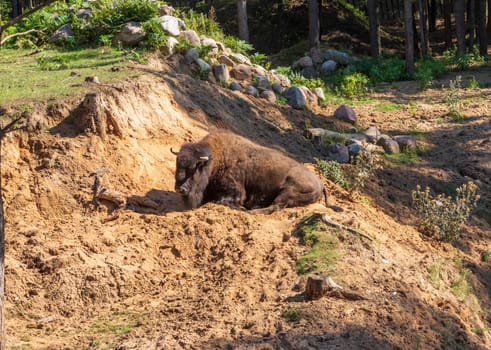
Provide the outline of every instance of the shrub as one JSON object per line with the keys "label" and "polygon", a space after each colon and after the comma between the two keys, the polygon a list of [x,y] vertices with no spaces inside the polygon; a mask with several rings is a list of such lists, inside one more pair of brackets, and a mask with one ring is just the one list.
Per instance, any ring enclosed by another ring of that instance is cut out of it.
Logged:
{"label": "shrub", "polygon": [[351,74],[345,75],[342,79],[338,89],[339,93],[347,97],[351,98],[362,94],[368,91],[368,86],[369,80],[366,75],[362,73],[357,72]]}
{"label": "shrub", "polygon": [[396,57],[391,58],[381,58],[377,60],[374,60],[374,64],[370,68],[368,74],[369,77],[372,82],[391,82],[403,80],[407,77],[406,70],[406,65],[403,59]]}
{"label": "shrub", "polygon": [[355,158],[353,162],[354,168],[351,174],[351,182],[349,187],[350,195],[354,198],[358,197],[360,190],[364,187],[367,180],[374,174],[377,169],[380,169],[380,161],[370,152],[360,152]]}
{"label": "shrub", "polygon": [[233,36],[226,36],[224,40],[224,42],[225,46],[229,48],[233,51],[241,54],[246,55],[255,48],[249,43],[243,40],[237,38]]}
{"label": "shrub", "polygon": [[421,188],[418,184],[416,190],[412,191],[412,197],[413,203],[418,215],[420,230],[424,233],[433,236],[439,240],[449,242],[456,238],[459,234],[461,225],[468,219],[472,209],[474,209],[480,196],[476,193],[477,187],[472,181],[457,188],[455,198],[441,194],[434,197],[430,194],[430,190],[427,186],[426,190],[421,192]]}
{"label": "shrub", "polygon": [[462,107],[460,95],[461,83],[461,76],[456,76],[455,80],[449,80],[449,88],[448,92],[444,95],[444,101],[447,106],[449,110],[448,115],[452,117],[455,121],[459,121],[463,120],[463,116],[461,112]]}
{"label": "shrub", "polygon": [[301,317],[301,310],[295,307],[289,307],[283,312],[282,316],[290,322],[294,322],[298,321]]}
{"label": "shrub", "polygon": [[152,49],[157,49],[162,47],[166,44],[167,40],[167,36],[161,27],[159,19],[156,17],[142,23],[142,25],[146,33],[146,38],[148,47]]}
{"label": "shrub", "polygon": [[319,170],[323,176],[344,188],[348,190],[349,184],[345,177],[343,172],[339,165],[339,163],[335,161],[328,161],[322,160],[315,158],[317,166]]}
{"label": "shrub", "polygon": [[213,39],[217,41],[223,41],[225,36],[222,30],[217,22],[215,20],[213,12],[208,16],[202,13],[199,13],[192,10],[188,11],[177,11],[176,16],[180,17],[186,24],[187,28],[193,30],[199,34],[197,35],[204,35]]}
{"label": "shrub", "polygon": [[430,87],[433,80],[442,76],[448,71],[447,66],[447,60],[436,60],[432,58],[426,58],[419,61],[416,65],[415,75],[415,79],[419,82],[421,90],[424,90]]}

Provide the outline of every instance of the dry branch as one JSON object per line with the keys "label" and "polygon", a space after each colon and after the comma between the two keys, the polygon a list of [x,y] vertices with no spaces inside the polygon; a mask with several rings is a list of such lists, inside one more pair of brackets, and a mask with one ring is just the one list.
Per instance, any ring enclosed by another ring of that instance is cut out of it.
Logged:
{"label": "dry branch", "polygon": [[373,241],[373,238],[368,236],[365,234],[349,226],[344,225],[340,223],[333,221],[327,214],[323,214],[322,216],[321,214],[321,220],[325,223],[337,228],[341,229],[346,230],[368,240]]}
{"label": "dry branch", "polygon": [[42,31],[35,29],[31,29],[24,32],[21,32],[12,34],[5,37],[0,40],[0,46],[4,44],[7,41],[15,37],[21,36],[29,34],[33,32],[42,32]]}

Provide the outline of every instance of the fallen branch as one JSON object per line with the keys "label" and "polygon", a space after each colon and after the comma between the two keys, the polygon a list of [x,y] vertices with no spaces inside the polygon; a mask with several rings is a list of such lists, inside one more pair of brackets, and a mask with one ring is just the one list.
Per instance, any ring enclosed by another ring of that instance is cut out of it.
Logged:
{"label": "fallen branch", "polygon": [[323,222],[337,228],[341,229],[346,230],[359,236],[368,240],[373,241],[373,238],[349,226],[344,225],[340,223],[334,221],[326,214],[324,214],[320,216],[320,217]]}
{"label": "fallen branch", "polygon": [[0,46],[4,44],[7,41],[12,38],[29,34],[33,32],[42,32],[41,30],[35,29],[31,29],[24,32],[15,33],[7,36],[1,39],[0,42]]}

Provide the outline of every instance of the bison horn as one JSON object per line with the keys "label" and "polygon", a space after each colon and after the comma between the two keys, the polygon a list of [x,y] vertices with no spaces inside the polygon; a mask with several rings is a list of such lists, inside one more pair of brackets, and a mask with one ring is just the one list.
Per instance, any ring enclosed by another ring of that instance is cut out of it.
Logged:
{"label": "bison horn", "polygon": [[207,156],[200,156],[199,159],[203,161],[208,161],[209,159],[209,157]]}
{"label": "bison horn", "polygon": [[174,151],[173,152],[172,146],[170,149],[171,153],[172,153],[177,156],[179,153]]}

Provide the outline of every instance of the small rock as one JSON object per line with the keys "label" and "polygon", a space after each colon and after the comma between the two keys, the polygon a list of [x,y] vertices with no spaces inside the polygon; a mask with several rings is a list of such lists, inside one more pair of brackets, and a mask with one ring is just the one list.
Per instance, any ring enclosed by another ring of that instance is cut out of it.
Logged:
{"label": "small rock", "polygon": [[319,87],[316,88],[315,87],[313,91],[314,93],[318,98],[319,99],[323,101],[325,100],[325,95],[323,89]]}
{"label": "small rock", "polygon": [[190,64],[199,58],[199,54],[196,48],[191,48],[187,50],[185,54],[185,59],[188,64]]}
{"label": "small rock", "polygon": [[195,61],[196,64],[198,65],[200,72],[207,72],[211,71],[211,66],[205,61],[199,58],[198,57]]}
{"label": "small rock", "polygon": [[121,43],[125,45],[129,45],[134,46],[144,39],[146,35],[145,31],[140,23],[136,22],[129,22],[124,24],[120,32],[114,36],[113,41],[114,44]]}
{"label": "small rock", "polygon": [[267,70],[261,66],[259,65],[254,64],[253,66],[252,64],[252,72],[257,76],[267,76]]}
{"label": "small rock", "polygon": [[377,127],[371,126],[362,132],[362,133],[367,136],[367,140],[372,143],[376,143],[380,137],[381,135],[381,134]]}
{"label": "small rock", "polygon": [[277,94],[282,95],[283,93],[283,86],[282,88],[281,84],[277,83],[273,83],[271,86],[271,89]]}
{"label": "small rock", "polygon": [[269,80],[267,76],[256,76],[256,79],[257,89],[260,91],[270,90],[270,84]]}
{"label": "small rock", "polygon": [[318,73],[316,69],[313,67],[306,67],[302,69],[301,73],[304,78],[309,79],[314,79],[318,77]]}
{"label": "small rock", "polygon": [[187,42],[191,45],[194,46],[199,46],[201,43],[200,39],[197,33],[193,30],[185,30],[180,32],[180,36]]}
{"label": "small rock", "polygon": [[304,86],[299,87],[299,88],[304,96],[305,100],[306,100],[307,104],[312,106],[318,104],[318,99],[317,97],[311,90]]}
{"label": "small rock", "polygon": [[159,17],[160,24],[165,33],[172,36],[176,37],[180,35],[180,27],[181,25],[179,19],[173,16],[168,15],[164,15],[164,16]]}
{"label": "small rock", "polygon": [[311,57],[309,56],[304,56],[296,61],[292,64],[292,68],[294,68],[294,69],[299,67],[303,68],[308,67],[312,67],[313,65],[313,61]]}
{"label": "small rock", "polygon": [[352,108],[346,105],[340,105],[342,106],[338,107],[334,113],[334,118],[353,124],[357,123],[357,118],[356,114]]}
{"label": "small rock", "polygon": [[67,23],[68,24],[65,24],[55,31],[55,32],[48,40],[49,43],[60,44],[66,43],[69,38],[74,36],[74,35],[71,24]]}
{"label": "small rock", "polygon": [[360,152],[367,152],[367,151],[361,144],[354,142],[347,146],[348,148],[349,155],[352,157],[356,157]]}
{"label": "small rock", "polygon": [[349,152],[347,147],[341,144],[337,143],[333,144],[328,145],[327,150],[327,156],[333,160],[337,161],[339,163],[348,163],[350,159]]}
{"label": "small rock", "polygon": [[236,82],[232,82],[229,86],[230,89],[234,91],[238,91],[242,92],[243,90],[243,89],[242,85]]}
{"label": "small rock", "polygon": [[401,150],[415,150],[416,148],[416,140],[414,136],[410,135],[398,135],[393,137],[394,140],[398,143]]}
{"label": "small rock", "polygon": [[214,65],[213,68],[213,73],[217,82],[221,83],[225,83],[229,81],[230,77],[228,69],[226,65],[224,64],[220,64],[218,65]]}
{"label": "small rock", "polygon": [[166,42],[163,47],[160,48],[161,53],[166,56],[169,56],[174,54],[176,50],[177,45],[179,42],[176,38],[172,37],[168,37],[167,41]]}
{"label": "small rock", "polygon": [[159,7],[159,15],[162,16],[168,15],[169,16],[173,16],[175,11],[175,9],[171,6],[164,4]]}
{"label": "small rock", "polygon": [[250,59],[245,56],[239,53],[232,53],[230,56],[231,59],[236,62],[240,64],[246,64],[250,66],[251,64]]}
{"label": "small rock", "polygon": [[294,86],[289,88],[285,91],[284,95],[287,100],[287,103],[292,107],[296,109],[301,109],[306,106],[306,101],[304,95],[300,89],[300,88]]}
{"label": "small rock", "polygon": [[217,44],[215,40],[207,37],[201,39],[201,43],[202,47],[209,46],[207,47],[211,47],[211,49],[208,55],[215,58],[218,53],[218,48]]}
{"label": "small rock", "polygon": [[253,86],[251,85],[247,87],[246,92],[246,93],[250,95],[255,96],[257,97],[258,95],[258,90]]}
{"label": "small rock", "polygon": [[400,151],[399,144],[394,140],[389,137],[385,136],[381,136],[376,144],[382,146],[384,150],[387,154],[395,154],[400,153]]}
{"label": "small rock", "polygon": [[230,72],[231,76],[238,80],[250,80],[252,76],[251,67],[245,64],[239,64],[233,68]]}
{"label": "small rock", "polygon": [[89,76],[85,78],[85,82],[97,84],[100,84],[100,81],[98,77],[96,76]]}
{"label": "small rock", "polygon": [[276,97],[275,93],[271,90],[265,90],[260,93],[260,97],[265,99],[271,102],[275,102],[276,101]]}
{"label": "small rock", "polygon": [[352,62],[354,60],[353,59],[349,54],[335,50],[328,50],[324,52],[323,51],[322,55],[325,60],[332,60],[340,64],[346,65]]}
{"label": "small rock", "polygon": [[282,87],[290,87],[291,83],[290,79],[286,76],[282,74],[275,72],[277,71],[272,70],[270,73],[272,77],[272,80],[275,81],[279,82]]}
{"label": "small rock", "polygon": [[226,65],[230,67],[233,67],[235,63],[234,62],[234,61],[227,56],[225,55],[220,55],[217,59],[219,63],[225,64]]}
{"label": "small rock", "polygon": [[79,18],[87,19],[93,16],[92,11],[91,9],[78,9],[75,14]]}
{"label": "small rock", "polygon": [[335,71],[337,67],[337,63],[335,61],[331,60],[327,60],[321,65],[320,70],[321,75],[328,75]]}

